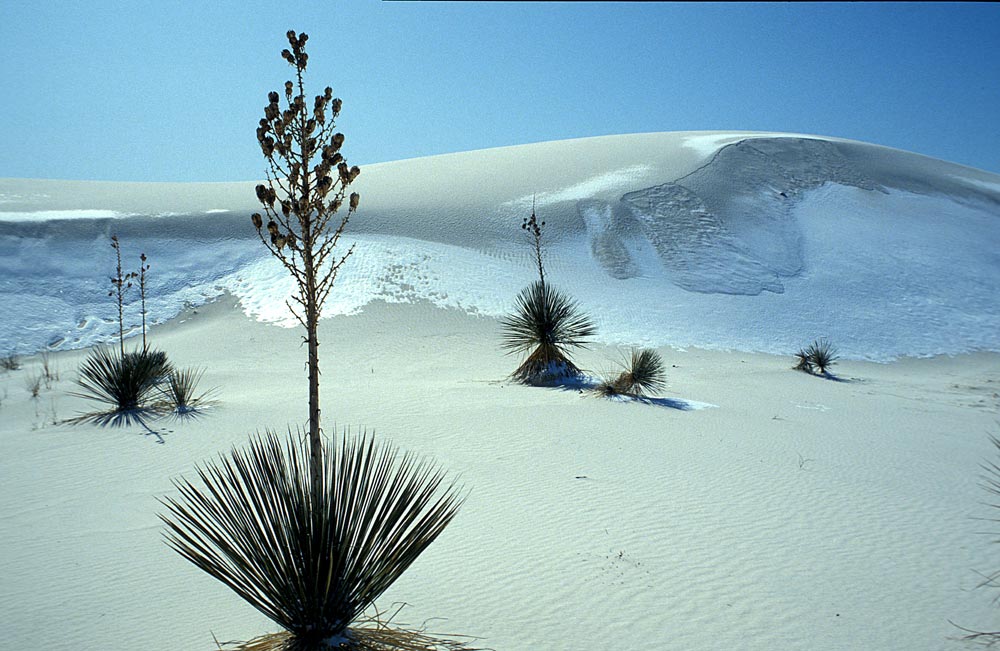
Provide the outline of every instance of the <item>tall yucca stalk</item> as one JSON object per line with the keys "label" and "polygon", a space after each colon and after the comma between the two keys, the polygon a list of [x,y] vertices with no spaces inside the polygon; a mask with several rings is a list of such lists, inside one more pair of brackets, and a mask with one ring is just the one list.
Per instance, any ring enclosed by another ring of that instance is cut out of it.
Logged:
{"label": "tall yucca stalk", "polygon": [[[304,85],[304,75],[309,58],[304,48],[309,35],[289,30],[286,34],[290,47],[280,54],[295,70],[296,79],[285,83],[283,108],[280,93],[271,91],[257,130],[257,139],[268,164],[267,183],[256,186],[256,194],[265,214],[253,213],[252,221],[263,244],[283,265],[294,278],[298,290],[286,304],[306,331],[309,396],[308,426],[314,483],[318,483],[322,449],[320,431],[319,368],[317,328],[323,305],[331,290],[339,270],[353,251],[352,245],[341,256],[335,253],[338,242],[359,202],[359,194],[353,193],[347,198],[348,187],[360,173],[359,167],[349,167],[340,151],[345,139],[343,134],[335,131],[335,120],[343,106],[340,98],[334,98],[329,86],[308,105]],[[337,220],[333,220],[346,199],[348,210]]]}
{"label": "tall yucca stalk", "polygon": [[579,369],[569,360],[568,349],[586,346],[590,337],[595,334],[596,328],[588,316],[582,312],[576,302],[542,281],[536,281],[523,290],[517,297],[515,313],[502,317],[503,341],[502,346],[510,352],[531,353],[512,375],[517,380],[530,383],[540,383],[579,373]]}
{"label": "tall yucca stalk", "polygon": [[322,492],[313,493],[308,445],[291,438],[282,443],[273,432],[253,438],[248,449],[236,450],[197,470],[201,486],[183,479],[175,481],[183,500],[163,499],[170,516],[160,516],[168,526],[167,540],[180,554],[225,584],[293,636],[297,649],[321,648],[332,640],[359,641],[366,635],[364,628],[348,628],[413,562],[453,519],[460,502],[453,483],[445,486],[443,472],[407,453],[400,457],[394,448],[365,435],[341,438],[341,445],[328,444],[320,471]]}

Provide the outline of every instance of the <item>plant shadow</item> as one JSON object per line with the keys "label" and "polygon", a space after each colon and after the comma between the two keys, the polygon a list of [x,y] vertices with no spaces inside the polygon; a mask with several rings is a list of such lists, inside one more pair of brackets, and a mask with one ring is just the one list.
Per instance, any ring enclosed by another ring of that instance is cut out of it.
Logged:
{"label": "plant shadow", "polygon": [[[543,382],[529,383],[517,382],[530,386],[562,391],[570,391],[582,394],[588,392],[592,392],[599,395],[600,379],[584,374],[576,376],[565,376]],[[619,394],[611,396],[600,396],[610,400],[623,403],[632,402],[682,411],[692,411],[704,408],[701,405],[678,398],[644,396],[629,394]],[[516,383],[515,379],[508,378]]]}
{"label": "plant shadow", "polygon": [[139,409],[121,410],[110,412],[89,412],[60,422],[71,425],[88,424],[102,427],[121,428],[133,426],[139,426],[144,430],[143,436],[153,436],[157,444],[165,444],[164,435],[170,433],[170,430],[164,429],[159,430],[151,427],[148,419],[164,416],[162,412],[146,408]]}

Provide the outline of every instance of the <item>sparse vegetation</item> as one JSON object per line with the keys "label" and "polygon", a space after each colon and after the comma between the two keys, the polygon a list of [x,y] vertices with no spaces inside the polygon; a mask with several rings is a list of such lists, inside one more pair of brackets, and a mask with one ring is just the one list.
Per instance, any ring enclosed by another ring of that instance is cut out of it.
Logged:
{"label": "sparse vegetation", "polygon": [[156,394],[156,388],[165,382],[173,370],[163,351],[144,349],[119,355],[104,346],[94,349],[81,366],[78,384],[82,390],[70,394],[104,404],[105,408],[73,418],[71,422],[93,422],[103,425],[126,425],[135,422],[143,423],[146,418],[159,414],[160,410],[153,398]]}
{"label": "sparse vegetation", "polygon": [[142,345],[144,349],[147,347],[146,332],[146,274],[150,268],[145,253],[140,253],[140,265],[139,272],[132,277],[138,275],[141,303],[142,329]]}
{"label": "sparse vegetation", "polygon": [[133,286],[131,281],[138,275],[134,272],[125,274],[122,269],[120,244],[117,235],[111,235],[111,245],[116,254],[116,274],[110,278],[113,289],[107,295],[116,298],[118,314],[120,354],[123,359],[125,356],[124,339],[124,303],[127,290]]}
{"label": "sparse vegetation", "polygon": [[666,385],[664,364],[658,352],[650,349],[633,349],[627,361],[622,364],[622,369],[617,377],[606,379],[598,385],[597,390],[604,395],[608,396],[617,395],[628,395],[638,397],[646,397],[661,390]]}
{"label": "sparse vegetation", "polygon": [[[347,189],[360,173],[359,167],[349,167],[341,151],[346,137],[334,129],[342,104],[329,86],[308,107],[304,86],[308,55],[304,50],[308,35],[288,31],[289,48],[282,51],[282,57],[295,68],[296,81],[287,81],[284,86],[285,109],[281,109],[279,92],[271,91],[257,130],[257,139],[268,165],[267,184],[256,185],[256,194],[265,214],[253,213],[251,220],[262,243],[295,279],[297,291],[287,306],[305,330],[308,354],[309,410],[309,433],[314,469],[318,472],[321,459],[318,340],[317,331],[322,309],[340,269],[353,252],[353,245],[338,257],[335,252],[350,217],[358,208],[360,196],[356,192],[347,197]],[[349,206],[338,222],[331,223],[346,199]],[[264,215],[268,218],[265,230]]]}
{"label": "sparse vegetation", "polygon": [[796,354],[797,363],[794,369],[812,374],[830,376],[829,370],[836,362],[838,358],[837,350],[828,340],[821,339],[814,342]]}
{"label": "sparse vegetation", "polygon": [[249,449],[235,450],[199,470],[200,486],[184,480],[175,482],[183,500],[164,499],[170,517],[161,516],[168,526],[167,542],[180,554],[229,587],[293,636],[296,649],[321,649],[332,640],[354,641],[350,648],[396,648],[387,646],[366,646],[368,630],[350,626],[401,575],[453,519],[461,501],[453,485],[445,485],[443,472],[409,454],[399,457],[395,449],[368,436],[341,436],[341,445],[325,444],[319,495],[313,495],[308,443],[294,437],[283,441],[271,432],[251,439]]}
{"label": "sparse vegetation", "polygon": [[47,351],[43,351],[40,356],[42,368],[42,376],[47,390],[51,389],[53,384],[59,380],[58,370],[50,358],[50,353]]}
{"label": "sparse vegetation", "polygon": [[[989,461],[981,464],[981,468],[985,474],[981,476],[981,487],[993,497],[1000,496],[1000,464],[995,461]],[[986,647],[992,647],[1000,643],[1000,631],[978,631],[957,625],[951,622],[956,627],[967,633],[962,639],[966,641],[979,643]],[[984,576],[978,587],[990,587],[995,588],[1000,587],[1000,569]],[[995,450],[1000,453],[1000,438],[991,435],[990,440]],[[976,518],[992,522],[1000,522],[1000,517],[995,516],[986,518]],[[992,503],[987,505],[1000,512],[1000,503]],[[1000,538],[992,542],[1000,543]]]}
{"label": "sparse vegetation", "polygon": [[21,368],[20,360],[19,356],[12,352],[0,358],[0,369],[11,371],[17,370]]}
{"label": "sparse vegetation", "polygon": [[568,348],[585,348],[596,329],[592,321],[580,308],[577,303],[546,283],[542,251],[542,228],[546,222],[538,220],[533,202],[531,216],[525,218],[521,226],[531,238],[539,279],[521,291],[517,297],[515,313],[502,318],[503,340],[502,346],[510,353],[529,353],[526,359],[510,376],[517,381],[533,385],[551,385],[579,377],[582,371],[569,359]]}
{"label": "sparse vegetation", "polygon": [[575,302],[544,282],[538,280],[518,294],[515,314],[502,317],[501,324],[503,331],[503,347],[510,352],[530,353],[523,363],[511,374],[514,379],[529,384],[549,384],[580,375],[580,370],[569,358],[568,349],[586,347],[596,330],[592,321]]}
{"label": "sparse vegetation", "polygon": [[172,369],[165,381],[158,386],[164,401],[164,407],[179,417],[191,416],[211,405],[210,396],[214,393],[214,389],[199,393],[197,387],[204,373],[204,369],[187,368],[189,369]]}
{"label": "sparse vegetation", "polygon": [[[248,450],[235,449],[199,470],[200,486],[182,480],[176,483],[181,499],[165,499],[168,544],[193,564],[220,580],[288,633],[268,635],[239,647],[245,649],[431,649],[457,646],[450,643],[430,644],[422,634],[381,626],[357,626],[363,612],[390,586],[453,519],[460,502],[452,485],[444,489],[442,472],[408,454],[399,459],[394,449],[368,437],[343,435],[339,446],[321,438],[317,326],[322,307],[353,247],[339,256],[336,246],[359,202],[358,193],[345,194],[361,170],[348,166],[340,150],[345,137],[333,129],[342,104],[328,87],[308,105],[302,80],[309,59],[304,49],[308,36],[289,31],[282,57],[295,68],[296,80],[286,82],[282,109],[278,92],[271,92],[257,131],[257,140],[268,163],[267,183],[255,187],[264,212],[250,216],[261,242],[294,278],[298,290],[287,305],[307,333],[309,388],[308,437],[292,436],[283,442],[272,432],[252,439]],[[334,217],[345,201],[349,205],[338,221]]]}
{"label": "sparse vegetation", "polygon": [[43,380],[42,375],[32,372],[25,376],[25,387],[33,399],[37,399],[39,396]]}
{"label": "sparse vegetation", "polygon": [[532,214],[523,220],[521,228],[531,236],[540,280],[543,285],[545,283],[541,241],[542,229],[545,225],[544,221],[539,222],[535,212],[534,199],[533,197]]}

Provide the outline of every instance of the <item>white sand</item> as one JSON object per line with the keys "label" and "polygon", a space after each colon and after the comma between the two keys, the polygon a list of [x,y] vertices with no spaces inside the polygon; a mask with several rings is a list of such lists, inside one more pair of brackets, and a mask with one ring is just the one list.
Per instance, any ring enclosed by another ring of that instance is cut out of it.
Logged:
{"label": "white sand", "polygon": [[[834,368],[847,382],[832,382],[791,371],[791,357],[660,348],[669,368],[667,396],[718,405],[698,412],[614,402],[572,392],[522,387],[501,380],[518,362],[500,353],[498,322],[427,306],[371,304],[359,315],[325,320],[321,328],[325,428],[365,425],[404,448],[434,457],[471,491],[456,520],[379,603],[408,602],[399,619],[441,631],[481,636],[481,644],[502,651],[537,649],[962,649],[947,638],[961,633],[947,622],[996,629],[995,591],[975,588],[981,573],[1000,569],[990,537],[975,532],[1000,528],[971,518],[992,515],[977,484],[980,462],[997,458],[987,434],[999,432],[1000,355],[980,354],[879,364],[846,361]],[[237,597],[162,544],[156,497],[172,492],[170,480],[264,427],[283,429],[305,419],[306,380],[299,331],[251,322],[228,300],[156,329],[151,339],[179,365],[204,365],[204,386],[219,386],[221,404],[199,421],[158,423],[163,443],[139,430],[50,424],[86,408],[84,401],[69,396],[81,352],[54,354],[61,380],[33,401],[23,379],[39,370],[38,358],[28,358],[22,370],[0,373],[0,610],[4,615],[3,649],[137,649],[206,650],[219,640],[244,639],[277,628]],[[600,346],[576,357],[585,368],[605,370],[622,351]]]}

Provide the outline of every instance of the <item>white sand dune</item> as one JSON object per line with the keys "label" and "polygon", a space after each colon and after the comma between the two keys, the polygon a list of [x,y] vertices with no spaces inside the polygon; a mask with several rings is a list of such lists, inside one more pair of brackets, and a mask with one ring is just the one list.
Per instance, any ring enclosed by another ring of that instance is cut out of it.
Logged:
{"label": "white sand dune", "polygon": [[[467,487],[470,495],[454,522],[379,603],[407,602],[399,619],[439,631],[474,635],[498,651],[537,649],[964,649],[951,623],[995,630],[994,591],[974,588],[998,563],[986,531],[998,531],[978,482],[979,464],[997,457],[987,434],[998,434],[1000,286],[1000,176],[871,145],[811,136],[712,132],[593,138],[366,166],[359,180],[364,208],[351,223],[359,251],[344,269],[320,332],[325,429],[366,426],[403,448],[434,457]],[[1,647],[15,649],[212,649],[219,640],[246,639],[275,626],[162,544],[157,497],[173,492],[170,481],[259,430],[293,428],[306,417],[305,354],[298,329],[275,327],[289,283],[248,232],[254,184],[127,184],[0,179],[0,350],[52,347],[60,378],[33,400],[25,385],[42,364],[38,355],[0,376],[0,606],[7,625]],[[113,327],[104,276],[113,263],[106,236],[117,231],[128,253],[146,251],[154,265],[153,342],[181,366],[205,366],[204,386],[218,386],[220,405],[197,420],[157,422],[152,431],[57,424],[89,406],[71,394],[83,346],[108,337]],[[549,236],[549,274],[598,318],[603,339],[575,359],[592,372],[607,370],[633,342],[656,346],[668,364],[667,404],[701,409],[613,402],[577,392],[522,387],[503,380],[519,360],[502,354],[497,319],[534,272],[519,226],[533,198]],[[791,371],[790,352],[824,334],[844,350],[837,383]]]}
{"label": "white sand dune", "polygon": [[[478,151],[366,166],[357,184],[364,200],[350,232],[360,248],[326,314],[353,314],[372,300],[423,301],[493,317],[503,313],[533,272],[519,223],[534,201],[546,227],[550,277],[598,316],[603,342],[724,348],[784,353],[822,335],[836,340],[847,357],[875,360],[999,348],[1000,306],[995,298],[1000,279],[994,244],[1000,240],[1000,176],[908,153],[850,141],[785,134],[696,132],[604,137]],[[30,307],[0,326],[0,347],[65,349],[87,345],[113,333],[96,269],[110,271],[114,262],[105,243],[112,232],[120,235],[127,255],[145,251],[154,265],[154,314],[162,320],[227,291],[239,297],[249,314],[266,320],[289,321],[283,303],[291,282],[256,243],[246,215],[255,209],[252,184],[172,184],[39,181],[0,179],[0,300]]]}

